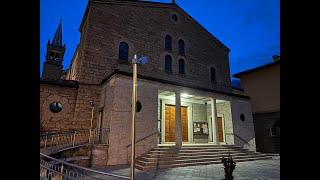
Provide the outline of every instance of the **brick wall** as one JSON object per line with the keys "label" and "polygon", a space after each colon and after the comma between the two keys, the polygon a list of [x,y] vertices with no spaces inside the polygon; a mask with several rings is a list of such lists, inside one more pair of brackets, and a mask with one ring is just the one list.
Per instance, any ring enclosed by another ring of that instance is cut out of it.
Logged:
{"label": "brick wall", "polygon": [[[251,150],[256,151],[255,134],[253,120],[251,108],[251,104],[249,100],[238,99],[234,99],[231,101],[232,121],[233,125],[234,143],[237,145],[243,146]],[[242,121],[241,122],[240,115],[243,114],[246,120]]]}
{"label": "brick wall", "polygon": [[[228,51],[220,45],[204,29],[199,26],[191,19],[180,10],[171,5],[144,5],[138,2],[139,6],[124,4],[103,4],[93,2],[82,27],[79,49],[78,73],[80,82],[100,83],[106,77],[116,68],[125,71],[132,71],[132,63],[119,63],[118,56],[119,44],[123,41],[129,44],[129,62],[135,53],[139,56],[145,55],[149,57],[149,61],[138,73],[143,75],[201,87],[231,92]],[[172,55],[172,73],[164,73],[164,59],[165,55]],[[165,35],[170,35],[172,38],[172,51],[164,51]],[[178,60],[181,58],[185,60],[185,75],[183,76],[178,74]],[[180,38],[185,41],[185,56],[178,55],[178,42]],[[217,74],[217,83],[215,84],[210,82],[210,68],[215,66]],[[177,23],[171,19],[174,13],[179,17]],[[148,18],[145,17],[147,13]]]}
{"label": "brick wall", "polygon": [[[76,105],[77,92],[77,88],[72,88],[56,86],[43,84],[40,84],[40,120],[45,131],[46,130],[53,130],[73,128],[77,124],[74,118],[74,113]],[[50,111],[49,107],[52,102],[60,102],[62,105],[62,110],[58,113],[54,113]]]}
{"label": "brick wall", "polygon": [[[107,115],[103,119],[103,124],[107,124],[110,129],[110,141],[108,153],[109,154],[108,165],[121,164],[129,163],[130,159],[131,146],[131,108],[132,86],[132,78],[121,76],[117,76],[105,84],[108,92],[114,91],[113,93],[109,93],[105,96],[106,103],[104,110]],[[141,102],[142,108],[140,112],[136,113],[136,141],[150,136],[136,144],[136,155],[137,157],[141,155],[157,145],[157,134],[152,134],[157,132],[157,105],[158,92],[156,88],[151,86],[145,82],[139,82],[137,100]],[[108,96],[111,94],[111,97]]]}
{"label": "brick wall", "polygon": [[94,168],[101,167],[105,167],[107,166],[108,156],[108,145],[98,144],[93,146],[92,147],[92,152],[91,156],[92,158],[91,163],[91,167]]}
{"label": "brick wall", "polygon": [[90,101],[94,101],[93,102],[95,106],[93,117],[93,128],[95,128],[97,124],[98,117],[98,107],[100,103],[100,99],[101,87],[98,85],[90,85],[80,84],[80,86],[77,92],[76,107],[74,114],[74,118],[77,123],[77,128],[82,128],[89,129],[90,127],[91,120],[92,106],[90,105]]}
{"label": "brick wall", "polygon": [[[89,129],[91,121],[91,114],[92,108],[90,104],[91,100],[98,106],[100,99],[100,87],[95,85],[88,85],[80,84],[80,88],[75,88],[65,87],[53,85],[44,84],[40,84],[40,120],[42,125],[45,130],[75,129]],[[62,105],[62,109],[59,113],[54,113],[50,111],[49,107],[52,102],[60,102]],[[97,122],[98,115],[97,108],[95,108],[93,122],[93,129]]]}

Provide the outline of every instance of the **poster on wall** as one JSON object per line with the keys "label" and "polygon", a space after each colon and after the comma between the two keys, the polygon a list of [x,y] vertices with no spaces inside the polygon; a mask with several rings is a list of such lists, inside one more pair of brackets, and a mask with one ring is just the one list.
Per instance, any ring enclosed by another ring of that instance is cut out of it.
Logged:
{"label": "poster on wall", "polygon": [[207,124],[202,124],[203,132],[204,134],[208,134],[208,129]]}
{"label": "poster on wall", "polygon": [[193,128],[194,130],[193,129],[194,134],[204,135],[208,135],[208,123],[200,122],[194,122]]}

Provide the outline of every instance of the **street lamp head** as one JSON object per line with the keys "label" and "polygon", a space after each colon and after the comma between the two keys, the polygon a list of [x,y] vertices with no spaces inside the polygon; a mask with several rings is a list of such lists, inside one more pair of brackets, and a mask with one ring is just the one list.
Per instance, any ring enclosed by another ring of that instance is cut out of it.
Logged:
{"label": "street lamp head", "polygon": [[137,58],[136,54],[132,60],[132,63],[141,64],[146,64],[148,61],[148,57],[145,57],[147,56]]}
{"label": "street lamp head", "polygon": [[148,62],[148,57],[144,56],[146,57],[142,57],[138,58],[138,63],[145,64]]}

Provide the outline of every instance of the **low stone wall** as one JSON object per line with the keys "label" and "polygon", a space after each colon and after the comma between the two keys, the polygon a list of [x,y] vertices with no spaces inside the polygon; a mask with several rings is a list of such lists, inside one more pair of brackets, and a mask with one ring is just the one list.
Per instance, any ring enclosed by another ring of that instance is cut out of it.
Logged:
{"label": "low stone wall", "polygon": [[94,145],[92,148],[92,152],[90,156],[91,156],[91,166],[92,168],[103,167],[107,166],[108,156],[108,147],[110,146],[102,144],[97,144],[99,145]]}

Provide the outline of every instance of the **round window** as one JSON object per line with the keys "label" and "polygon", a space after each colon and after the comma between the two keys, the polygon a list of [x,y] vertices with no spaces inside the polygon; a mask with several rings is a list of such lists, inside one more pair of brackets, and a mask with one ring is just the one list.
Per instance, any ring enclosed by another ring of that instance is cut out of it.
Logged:
{"label": "round window", "polygon": [[54,113],[57,113],[61,111],[62,109],[62,104],[59,102],[52,102],[50,105],[50,111]]}
{"label": "round window", "polygon": [[177,21],[178,18],[177,15],[173,14],[172,17],[173,20],[176,21]]}
{"label": "round window", "polygon": [[240,119],[243,123],[245,121],[245,117],[244,114],[242,114],[240,115]]}

